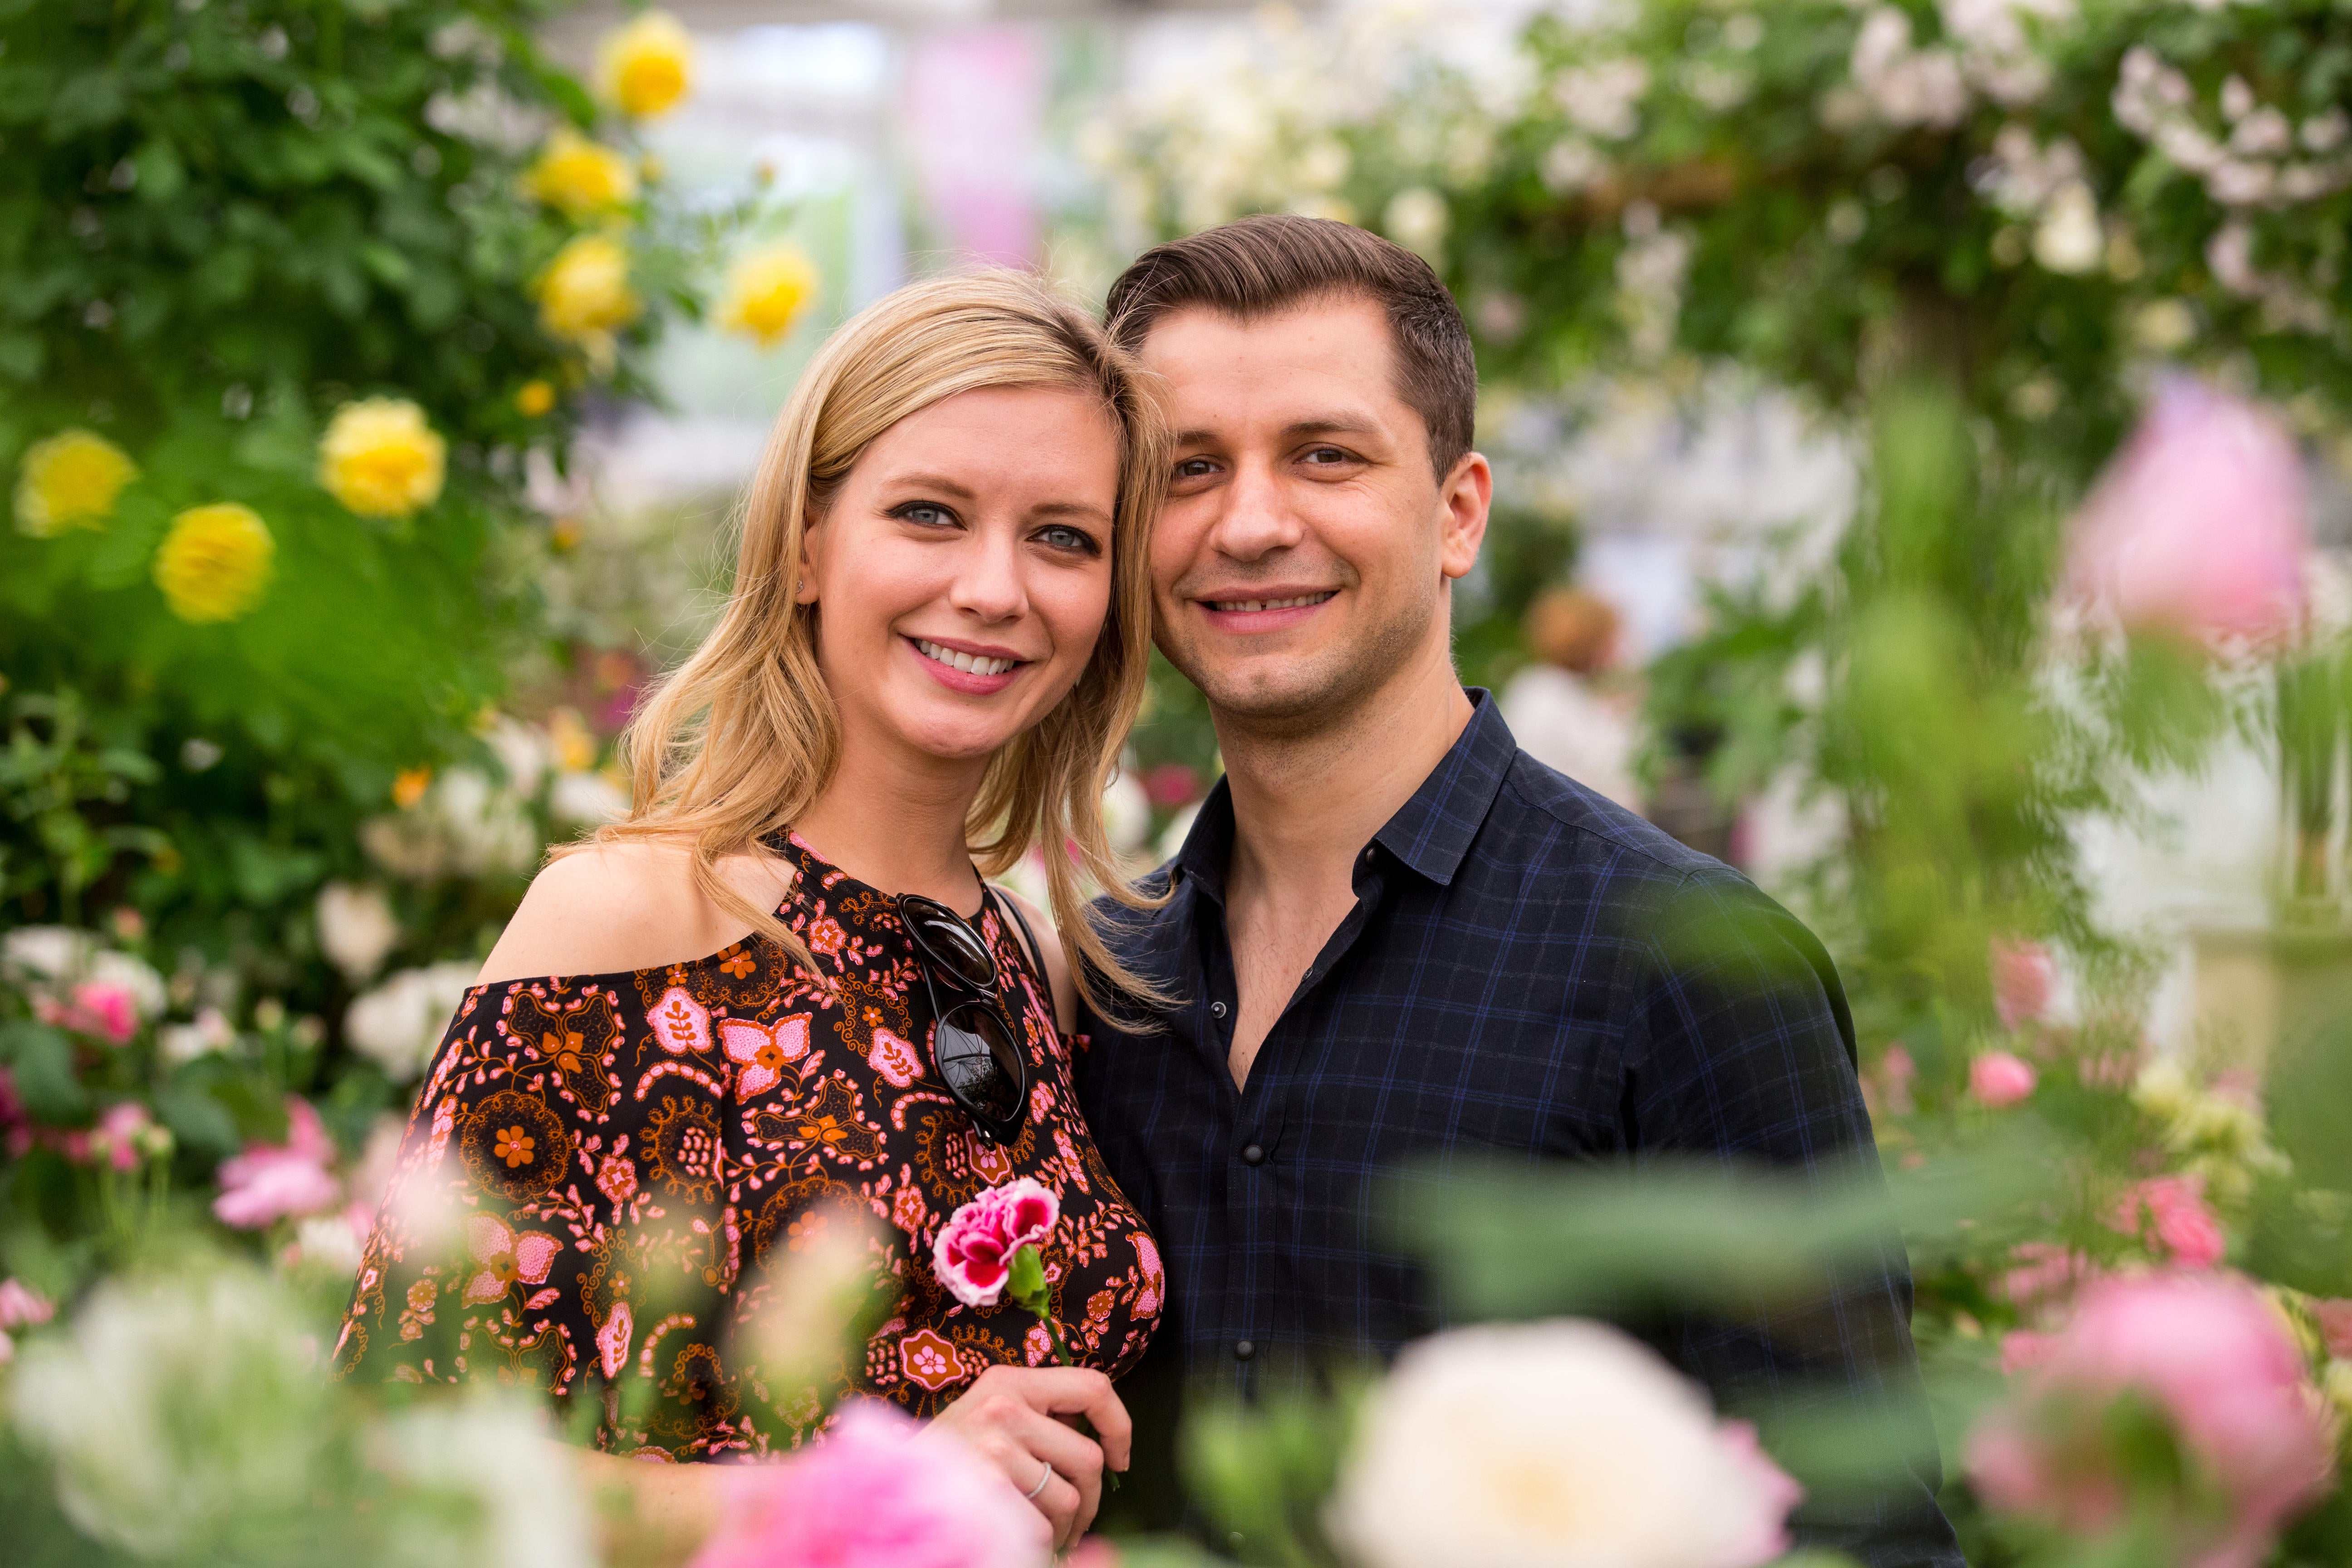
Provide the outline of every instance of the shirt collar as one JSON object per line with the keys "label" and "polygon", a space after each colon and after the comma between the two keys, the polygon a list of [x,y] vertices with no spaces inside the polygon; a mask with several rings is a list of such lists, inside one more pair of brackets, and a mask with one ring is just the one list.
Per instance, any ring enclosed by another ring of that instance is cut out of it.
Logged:
{"label": "shirt collar", "polygon": [[[1517,743],[1486,689],[1473,688],[1466,691],[1473,704],[1472,717],[1444,759],[1373,838],[1395,859],[1431,881],[1448,886],[1489,810],[1516,754]],[[1228,784],[1221,777],[1202,804],[1174,861],[1178,875],[1222,904],[1234,835],[1234,819]]]}

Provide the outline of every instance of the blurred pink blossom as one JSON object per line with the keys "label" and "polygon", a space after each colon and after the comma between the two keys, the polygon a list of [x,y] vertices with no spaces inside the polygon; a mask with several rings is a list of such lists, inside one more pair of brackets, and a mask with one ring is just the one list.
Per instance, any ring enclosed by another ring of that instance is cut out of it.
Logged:
{"label": "blurred pink blossom", "polygon": [[1190,765],[1178,761],[1155,765],[1144,773],[1142,782],[1148,798],[1153,805],[1164,809],[1178,809],[1199,797],[1201,791],[1200,774]]}
{"label": "blurred pink blossom", "polygon": [[2335,1299],[2316,1301],[2314,1311],[2328,1354],[2333,1358],[2352,1360],[2352,1300]]}
{"label": "blurred pink blossom", "polygon": [[2192,1173],[2156,1176],[2138,1182],[2123,1195],[2108,1221],[2112,1227],[2128,1236],[2146,1237],[2152,1233],[2155,1247],[2167,1260],[2192,1269],[2209,1268],[2220,1263],[2226,1251],[2226,1240],[2218,1219],[2203,1201],[2201,1178]]}
{"label": "blurred pink blossom", "polygon": [[2041,1365],[2049,1360],[2058,1342],[2053,1335],[2021,1329],[2009,1331],[2001,1337],[2000,1367],[2002,1373],[2011,1376]]}
{"label": "blurred pink blossom", "polygon": [[123,1100],[110,1106],[101,1113],[89,1139],[89,1151],[119,1172],[127,1172],[136,1169],[147,1152],[148,1133],[154,1124],[145,1105],[136,1100]]}
{"label": "blurred pink blossom", "polygon": [[5,1067],[0,1067],[0,1145],[11,1158],[20,1158],[33,1147],[34,1134],[29,1117],[15,1089],[12,1072]]}
{"label": "blurred pink blossom", "polygon": [[46,1298],[14,1278],[0,1281],[0,1331],[48,1322],[54,1315],[54,1304]]}
{"label": "blurred pink blossom", "polygon": [[728,1477],[722,1521],[690,1561],[689,1568],[1045,1568],[1051,1544],[1046,1521],[988,1461],[945,1432],[931,1436],[894,1408],[862,1400],[845,1408],[821,1440],[778,1463],[744,1466]]}
{"label": "blurred pink blossom", "polygon": [[2310,548],[2305,475],[2294,439],[2268,412],[2185,377],[2166,380],[2138,428],[2112,463],[2074,521],[2066,576],[2076,595],[2108,606],[2128,630],[2163,629],[2199,638],[2234,637],[2271,642],[2293,634],[2305,616],[2304,561]]}
{"label": "blurred pink blossom", "polygon": [[135,1035],[139,1021],[137,1000],[128,986],[93,979],[76,985],[68,1002],[60,1003],[53,999],[37,1000],[35,1009],[43,1021],[118,1046],[127,1043]]}
{"label": "blurred pink blossom", "polygon": [[[1968,1443],[1968,1467],[1979,1494],[1996,1510],[2041,1515],[2076,1531],[2098,1531],[2120,1519],[2137,1479],[2171,1485],[2177,1506],[2200,1495],[2217,1499],[2219,1513],[2176,1519],[2167,1532],[2181,1563],[2196,1568],[2250,1568],[2264,1555],[2278,1528],[2325,1489],[2333,1469],[2332,1435],[2301,1355],[2279,1317],[2257,1290],[2235,1275],[2158,1273],[2103,1279],[2086,1290],[2071,1322],[2030,1365],[2019,1392],[1979,1426]],[[2191,1470],[2190,1483],[2131,1474],[2101,1417],[2109,1402],[2127,1390],[2149,1400],[2167,1420]]]}
{"label": "blurred pink blossom", "polygon": [[1969,1063],[1969,1092],[1980,1103],[1991,1109],[2002,1109],[2015,1104],[2031,1096],[2038,1081],[2035,1068],[2016,1056],[2005,1051],[1995,1050],[1979,1053]]}
{"label": "blurred pink blossom", "polygon": [[1990,963],[1997,1010],[2004,1028],[2014,1031],[2025,1022],[2043,1020],[2049,1011],[2055,987],[2055,965],[2048,949],[2038,942],[1996,937],[1990,943]]}
{"label": "blurred pink blossom", "polygon": [[299,1096],[288,1096],[289,1136],[285,1145],[248,1144],[244,1152],[223,1163],[216,1175],[222,1189],[213,1205],[215,1215],[226,1224],[240,1228],[261,1229],[279,1218],[314,1214],[334,1205],[341,1196],[341,1185],[329,1171],[335,1151],[314,1109]]}
{"label": "blurred pink blossom", "polygon": [[2020,1244],[2011,1252],[2012,1267],[2002,1275],[2001,1294],[2022,1310],[2064,1300],[2096,1272],[2089,1257],[2056,1243],[2037,1241]]}
{"label": "blurred pink blossom", "polygon": [[1910,1115],[1915,1109],[1911,1087],[1916,1072],[1915,1061],[1906,1047],[1899,1042],[1887,1047],[1872,1068],[1864,1069],[1864,1086],[1867,1095],[1877,1102],[1874,1109],[1883,1109],[1886,1113],[1898,1116]]}

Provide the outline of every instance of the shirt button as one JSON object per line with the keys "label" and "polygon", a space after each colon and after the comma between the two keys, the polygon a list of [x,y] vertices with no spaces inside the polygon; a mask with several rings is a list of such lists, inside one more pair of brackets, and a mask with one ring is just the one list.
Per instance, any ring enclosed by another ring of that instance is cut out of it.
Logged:
{"label": "shirt button", "polygon": [[1235,1342],[1234,1347],[1234,1355],[1237,1362],[1246,1363],[1254,1358],[1256,1348],[1252,1341],[1245,1339]]}
{"label": "shirt button", "polygon": [[1254,1142],[1245,1146],[1241,1153],[1241,1157],[1245,1165],[1255,1166],[1260,1165],[1265,1158],[1265,1152],[1261,1145]]}
{"label": "shirt button", "polygon": [[1226,1004],[1221,1001],[1216,1001],[1212,1003],[1210,1010],[1213,1017],[1221,1020],[1225,1017],[1228,1010]]}

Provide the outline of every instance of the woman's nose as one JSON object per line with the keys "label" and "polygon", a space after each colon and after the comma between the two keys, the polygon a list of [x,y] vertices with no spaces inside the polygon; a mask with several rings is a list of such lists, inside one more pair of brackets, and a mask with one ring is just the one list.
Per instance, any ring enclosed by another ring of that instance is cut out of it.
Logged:
{"label": "woman's nose", "polygon": [[984,534],[973,539],[960,559],[949,595],[952,606],[992,623],[1015,618],[1026,610],[1026,588],[1022,577],[1017,542],[1008,537],[1000,539]]}

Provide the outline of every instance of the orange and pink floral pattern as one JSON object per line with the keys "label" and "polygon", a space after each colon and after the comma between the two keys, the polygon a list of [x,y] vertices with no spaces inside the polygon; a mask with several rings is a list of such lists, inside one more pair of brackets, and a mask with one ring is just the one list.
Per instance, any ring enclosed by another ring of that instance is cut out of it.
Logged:
{"label": "orange and pink floral pattern", "polygon": [[1102,1163],[1070,1088],[1072,1040],[1056,1034],[1045,985],[992,909],[979,921],[1029,1047],[1032,1115],[1009,1148],[982,1143],[929,1066],[930,1008],[911,944],[888,899],[785,840],[800,874],[781,914],[816,954],[813,972],[754,938],[693,963],[648,971],[505,983],[470,991],[436,1053],[412,1114],[395,1177],[367,1247],[334,1360],[339,1377],[438,1384],[482,1379],[541,1388],[564,1406],[586,1399],[606,1449],[685,1460],[795,1444],[812,1429],[814,1408],[762,1405],[758,1378],[731,1362],[731,1331],[770,1253],[809,1246],[831,1201],[863,1204],[889,1228],[882,1259],[898,1300],[839,1384],[888,1397],[917,1415],[934,1415],[990,1364],[1039,1364],[1033,1316],[1013,1304],[975,1309],[948,1293],[929,1265],[940,1230],[957,1207],[988,1188],[1025,1176],[1056,1194],[1062,1217],[1043,1252],[1057,1321],[1076,1359],[1117,1375],[1142,1355],[1166,1293],[1157,1247]]}

